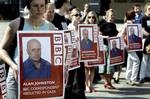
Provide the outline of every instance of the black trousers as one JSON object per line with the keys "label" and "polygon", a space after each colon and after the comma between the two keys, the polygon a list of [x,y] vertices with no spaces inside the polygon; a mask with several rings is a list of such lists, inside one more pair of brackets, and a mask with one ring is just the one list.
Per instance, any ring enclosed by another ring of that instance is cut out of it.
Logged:
{"label": "black trousers", "polygon": [[86,99],[84,91],[85,91],[85,71],[84,64],[82,61],[80,64],[80,68],[79,68],[69,71],[69,75],[67,84],[65,88],[65,95],[64,99]]}

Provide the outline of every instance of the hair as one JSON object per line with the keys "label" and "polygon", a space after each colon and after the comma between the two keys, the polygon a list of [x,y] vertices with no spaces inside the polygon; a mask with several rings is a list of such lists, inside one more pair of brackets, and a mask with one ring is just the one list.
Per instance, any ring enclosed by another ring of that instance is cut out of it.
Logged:
{"label": "hair", "polygon": [[150,4],[150,3],[147,3],[144,8],[144,11],[146,14],[147,8]]}
{"label": "hair", "polygon": [[80,14],[80,9],[78,8],[73,8],[71,11],[70,15],[73,16],[74,14],[74,12],[75,10],[79,12]]}
{"label": "hair", "polygon": [[[33,0],[26,0],[26,5],[28,9],[30,9],[30,5]],[[47,0],[45,0],[45,5],[48,3]]]}
{"label": "hair", "polygon": [[109,13],[115,13],[115,10],[111,9],[110,9],[106,11],[106,13],[105,17],[108,17]]}
{"label": "hair", "polygon": [[47,3],[46,6],[46,10],[51,6],[55,8],[55,7],[54,3]]}
{"label": "hair", "polygon": [[28,41],[27,44],[27,49],[29,49],[29,44],[32,42],[36,42],[41,46],[40,40],[39,42],[37,39],[32,39]]}
{"label": "hair", "polygon": [[87,2],[86,4],[85,2],[84,7],[87,5],[89,8],[89,4]]}
{"label": "hair", "polygon": [[[84,28],[82,31],[82,35],[83,35],[88,32],[88,29]],[[85,33],[85,31],[86,31],[86,32]]]}
{"label": "hair", "polygon": [[63,4],[67,2],[69,0],[54,0],[54,2],[56,9],[60,9],[63,5]]}
{"label": "hair", "polygon": [[141,7],[141,5],[139,4],[135,4],[133,7],[133,8],[136,7]]}
{"label": "hair", "polygon": [[96,12],[92,11],[91,11],[89,12],[88,13],[85,19],[84,23],[89,24],[88,18],[89,14],[93,14],[95,17],[95,22],[93,23],[98,24],[98,18]]}
{"label": "hair", "polygon": [[135,11],[132,9],[131,9],[127,11],[125,17],[124,21],[126,22],[127,20],[131,20],[135,18]]}
{"label": "hair", "polygon": [[110,13],[116,14],[114,13],[116,13],[114,9],[109,9],[106,11],[106,15],[105,13],[104,19],[108,21],[108,17]]}

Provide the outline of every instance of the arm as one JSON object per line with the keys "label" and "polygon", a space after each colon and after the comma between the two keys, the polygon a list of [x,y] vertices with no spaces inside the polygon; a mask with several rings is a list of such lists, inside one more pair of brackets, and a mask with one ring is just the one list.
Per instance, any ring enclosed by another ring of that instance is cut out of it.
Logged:
{"label": "arm", "polygon": [[148,37],[150,35],[143,27],[142,29],[143,33],[143,37]]}
{"label": "arm", "polygon": [[12,68],[14,67],[11,67],[15,64],[11,59],[9,56],[7,51],[5,50],[8,49],[9,46],[13,39],[11,39],[15,36],[13,34],[15,33],[11,33],[14,31],[8,26],[4,34],[0,44],[0,58],[5,62]]}
{"label": "arm", "polygon": [[17,79],[17,73],[18,67],[17,69],[17,64],[15,64],[8,54],[7,50],[5,49],[8,49],[12,41],[15,36],[14,34],[15,34],[13,30],[9,25],[6,30],[0,43],[0,58],[6,63],[13,69],[15,78]]}
{"label": "arm", "polygon": [[117,36],[121,36],[125,37],[126,33],[126,25],[125,25],[118,34]]}

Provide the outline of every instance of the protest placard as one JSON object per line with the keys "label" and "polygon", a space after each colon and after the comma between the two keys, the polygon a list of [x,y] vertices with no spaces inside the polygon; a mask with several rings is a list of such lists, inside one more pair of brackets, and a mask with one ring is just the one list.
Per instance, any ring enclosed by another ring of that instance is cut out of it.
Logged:
{"label": "protest placard", "polygon": [[18,85],[19,91],[18,98],[21,99],[41,98],[50,98],[48,99],[55,98],[60,98],[64,97],[64,90],[63,61],[63,31],[19,31],[18,34],[18,42],[19,62],[19,76]]}

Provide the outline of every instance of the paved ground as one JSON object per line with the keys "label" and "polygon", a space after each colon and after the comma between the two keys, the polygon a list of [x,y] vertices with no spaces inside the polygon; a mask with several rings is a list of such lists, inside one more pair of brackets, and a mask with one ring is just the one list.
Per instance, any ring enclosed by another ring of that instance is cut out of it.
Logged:
{"label": "paved ground", "polygon": [[113,85],[118,89],[113,90],[107,89],[105,89],[103,85],[103,81],[99,81],[98,84],[95,84],[96,92],[90,93],[86,93],[87,99],[135,99],[133,98],[138,99],[150,99],[150,82],[147,82],[139,86],[131,86],[126,84],[124,77],[125,73],[125,69],[124,68],[122,74],[121,72],[121,76],[120,83],[118,84],[114,84],[113,82]]}

